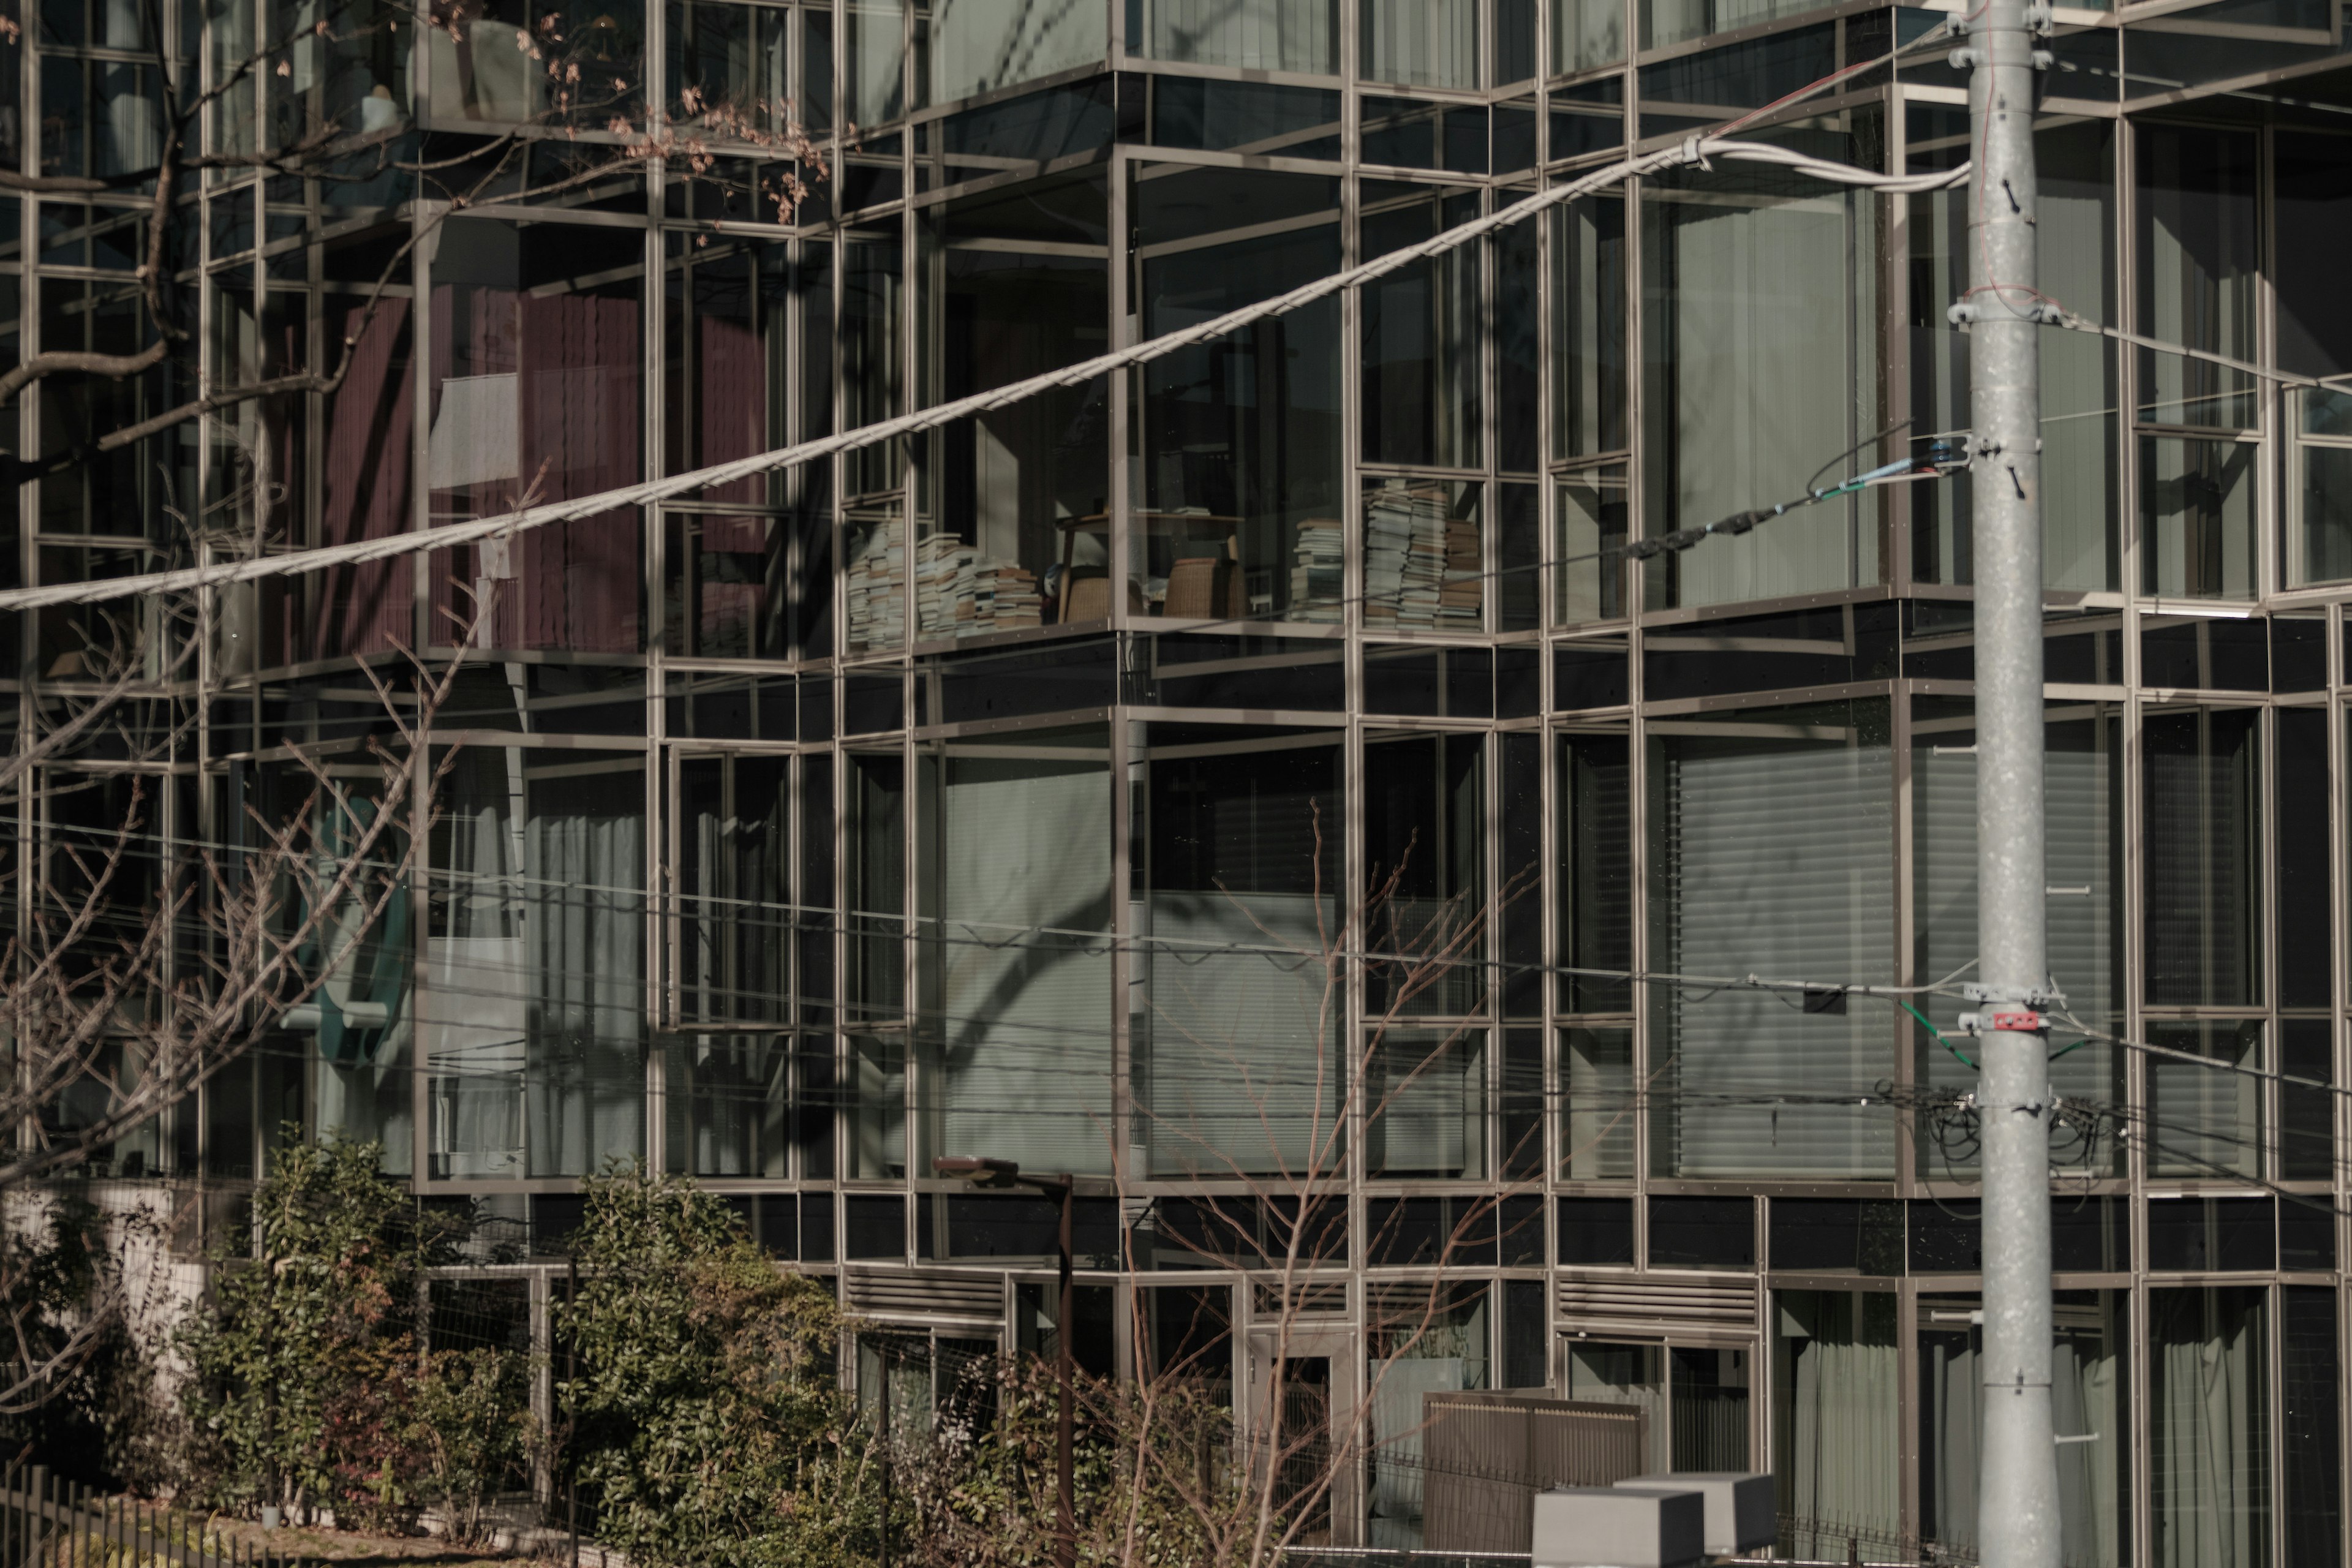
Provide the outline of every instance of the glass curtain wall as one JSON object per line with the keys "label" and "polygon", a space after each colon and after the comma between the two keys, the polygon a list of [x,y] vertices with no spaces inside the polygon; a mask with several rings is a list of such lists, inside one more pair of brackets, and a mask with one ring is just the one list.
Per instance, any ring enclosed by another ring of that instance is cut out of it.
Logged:
{"label": "glass curtain wall", "polygon": [[[1887,708],[1883,699],[1654,721],[1648,726],[1649,907],[1652,964],[1678,973],[1825,975],[1884,984],[1894,974],[1894,787]],[[1653,1175],[1690,1177],[1890,1176],[1895,1144],[1890,1110],[1861,1103],[1890,1071],[1893,1026],[1884,1011],[1804,1012],[1767,993],[1659,988],[1654,996],[1648,1064]]]}
{"label": "glass curtain wall", "polygon": [[1134,841],[1139,982],[1131,1014],[1142,1142],[1153,1176],[1217,1179],[1335,1168],[1343,1152],[1337,1115],[1347,1084],[1336,1053],[1344,1019],[1343,960],[1335,953],[1343,910],[1339,735],[1331,732],[1271,732],[1238,727],[1150,725],[1135,789],[1144,806]]}

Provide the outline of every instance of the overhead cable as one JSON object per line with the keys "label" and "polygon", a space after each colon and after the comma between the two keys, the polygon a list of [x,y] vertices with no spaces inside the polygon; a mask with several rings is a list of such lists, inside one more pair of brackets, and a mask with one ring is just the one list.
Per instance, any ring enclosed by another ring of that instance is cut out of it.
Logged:
{"label": "overhead cable", "polygon": [[1445,252],[1626,178],[1686,166],[1709,167],[1713,159],[1774,166],[1834,184],[1893,195],[1922,194],[1965,184],[1970,165],[1911,176],[1893,176],[1766,143],[1696,134],[1674,146],[1626,158],[1398,250],[1181,330],[1063,368],[875,424],[666,478],[478,519],[380,538],[173,571],[0,592],[0,613],[214,587],[425,552],[664,501],[984,414],[1037,395],[1123,371],[1213,340]]}

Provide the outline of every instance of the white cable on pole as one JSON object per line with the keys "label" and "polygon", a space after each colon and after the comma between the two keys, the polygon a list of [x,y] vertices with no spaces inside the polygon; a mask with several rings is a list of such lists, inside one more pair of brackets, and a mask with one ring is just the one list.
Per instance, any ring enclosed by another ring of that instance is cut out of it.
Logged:
{"label": "white cable on pole", "polygon": [[1891,195],[1920,194],[1965,184],[1970,165],[1900,178],[1804,154],[1782,146],[1723,138],[1693,137],[1677,145],[1607,165],[1397,251],[1198,324],[1072,365],[882,422],[667,478],[489,517],[373,539],[202,567],[0,592],[0,611],[16,611],[218,586],[434,551],[669,500],[970,417],[1045,392],[1121,371],[1228,333],[1457,247],[1626,177],[1719,158],[1782,167],[1822,181]]}

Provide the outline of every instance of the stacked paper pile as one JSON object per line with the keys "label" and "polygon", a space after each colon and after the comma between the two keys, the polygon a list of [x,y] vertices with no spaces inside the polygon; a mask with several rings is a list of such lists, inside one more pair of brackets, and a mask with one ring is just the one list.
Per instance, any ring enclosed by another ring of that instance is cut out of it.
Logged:
{"label": "stacked paper pile", "polygon": [[896,529],[877,529],[867,535],[847,574],[849,632],[852,646],[861,647],[898,646],[904,641],[903,553]]}
{"label": "stacked paper pile", "polygon": [[1481,616],[1484,582],[1478,526],[1475,520],[1448,520],[1444,533],[1444,575],[1440,595],[1440,616],[1448,620],[1467,620],[1474,630]]}
{"label": "stacked paper pile", "polygon": [[1013,563],[992,560],[954,536],[946,534],[928,537],[917,545],[915,571],[919,624],[925,638],[1037,626],[1042,623],[1042,602],[1035,575]]}
{"label": "stacked paper pile", "polygon": [[1476,521],[1447,517],[1447,489],[1441,484],[1383,487],[1368,498],[1365,525],[1365,619],[1367,626],[1430,628],[1444,621],[1476,621],[1480,610],[1479,543]]}
{"label": "stacked paper pile", "polygon": [[1307,519],[1297,525],[1290,584],[1291,607],[1286,618],[1299,620],[1339,620],[1340,604],[1344,595],[1343,527],[1338,519]]}

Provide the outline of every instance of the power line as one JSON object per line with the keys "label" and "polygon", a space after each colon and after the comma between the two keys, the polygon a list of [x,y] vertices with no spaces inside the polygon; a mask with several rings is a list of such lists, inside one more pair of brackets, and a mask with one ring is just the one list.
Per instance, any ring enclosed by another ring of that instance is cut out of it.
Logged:
{"label": "power line", "polygon": [[1607,165],[1412,245],[1208,321],[1068,366],[888,420],[682,474],[501,514],[380,538],[176,571],[0,592],[0,612],[198,589],[429,552],[652,504],[982,415],[1035,395],[1139,366],[1403,268],[1622,180],[1679,166],[1710,167],[1712,158],[1776,166],[1830,183],[1886,195],[1912,195],[1953,187],[1968,179],[1969,165],[1912,176],[1890,176],[1770,144],[1695,134],[1681,143]]}

